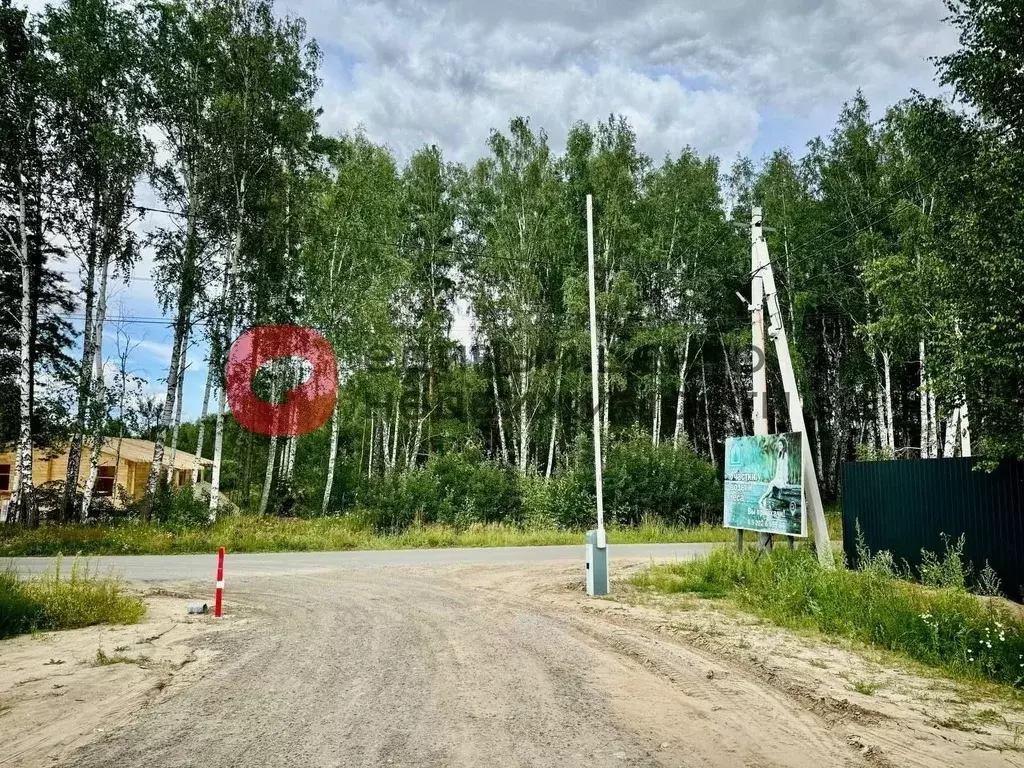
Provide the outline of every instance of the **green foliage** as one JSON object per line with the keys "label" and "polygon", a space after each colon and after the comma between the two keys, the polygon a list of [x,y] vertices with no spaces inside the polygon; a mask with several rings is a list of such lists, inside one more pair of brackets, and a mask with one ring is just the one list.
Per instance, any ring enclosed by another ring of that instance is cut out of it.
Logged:
{"label": "green foliage", "polygon": [[145,614],[145,605],[141,600],[125,593],[123,583],[116,579],[99,577],[89,571],[87,564],[76,560],[66,578],[61,575],[61,563],[59,559],[54,572],[22,580],[14,570],[0,571],[0,638],[28,632],[78,628],[102,623],[129,624],[139,622]]}
{"label": "green foliage", "polygon": [[935,558],[931,578],[944,586],[928,588],[897,577],[881,564],[854,572],[841,566],[831,571],[820,568],[811,550],[803,546],[792,552],[778,548],[770,556],[753,550],[738,555],[733,549],[719,549],[705,560],[651,567],[634,577],[634,583],[641,588],[673,593],[694,593],[708,597],[735,599],[740,605],[783,626],[811,629],[830,635],[845,637],[896,652],[959,677],[1024,687],[1024,618],[1003,603],[980,598],[965,591],[955,546],[943,559]]}
{"label": "green foliage", "polygon": [[[424,467],[403,473],[391,473],[368,482],[359,495],[360,515],[377,531],[396,531],[412,525],[440,523],[458,528],[474,524],[549,525],[568,530],[579,530],[595,524],[595,486],[592,466],[585,460],[587,445],[581,445],[578,460],[570,460],[568,469],[548,481],[531,474],[523,475],[506,465],[485,458],[476,447],[431,457]],[[693,526],[710,520],[721,508],[721,491],[711,465],[687,448],[674,449],[669,445],[652,446],[650,438],[636,434],[610,448],[605,471],[605,503],[611,525],[634,526],[646,518],[655,518],[673,527]]]}
{"label": "green foliage", "polygon": [[423,468],[404,473],[391,473],[369,482],[358,498],[365,518],[377,531],[397,531],[413,525],[440,523],[461,529],[474,523],[497,523],[518,524],[522,522],[522,497],[517,473],[511,468],[486,459],[477,448],[467,448],[462,451],[431,457]]}
{"label": "green foliage", "polygon": [[208,504],[202,494],[197,494],[190,484],[171,489],[165,482],[160,482],[153,504],[152,515],[153,520],[170,528],[187,528],[202,527],[209,524],[209,515]]}
{"label": "green foliage", "polygon": [[716,472],[709,462],[698,456],[686,445],[676,449],[669,444],[652,445],[647,435],[635,434],[624,441],[615,443],[609,448],[604,476],[605,503],[618,524],[636,525],[646,516],[653,516],[673,525],[694,525],[711,520],[713,515],[720,514],[722,502],[722,490],[716,479]]}

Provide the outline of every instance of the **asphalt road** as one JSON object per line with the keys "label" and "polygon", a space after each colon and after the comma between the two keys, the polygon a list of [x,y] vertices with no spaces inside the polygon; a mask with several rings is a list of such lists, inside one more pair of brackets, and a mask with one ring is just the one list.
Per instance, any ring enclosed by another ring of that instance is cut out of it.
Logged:
{"label": "asphalt road", "polygon": [[[581,545],[563,546],[362,551],[293,553],[228,554],[226,558],[226,580],[248,577],[305,574],[380,566],[439,566],[493,564],[526,565],[577,561],[583,567],[585,548]],[[100,573],[112,573],[133,581],[148,582],[213,580],[215,573],[216,555],[159,555],[155,556],[102,556],[89,558],[90,567]],[[609,545],[609,558],[613,576],[615,559],[632,560],[686,560],[705,554],[719,544],[678,544]],[[7,562],[23,573],[40,573],[54,568],[57,559],[46,557],[9,558]]]}

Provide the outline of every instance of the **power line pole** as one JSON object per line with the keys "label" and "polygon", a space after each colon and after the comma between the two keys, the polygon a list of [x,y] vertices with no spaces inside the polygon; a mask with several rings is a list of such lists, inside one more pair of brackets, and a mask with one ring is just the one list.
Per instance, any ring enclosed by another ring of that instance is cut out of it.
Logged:
{"label": "power line pole", "polygon": [[[761,274],[762,268],[760,257],[759,241],[763,240],[762,211],[761,207],[753,207],[751,222],[751,299],[752,347],[751,351],[752,369],[752,410],[753,434],[767,436],[769,431],[766,409],[767,404],[766,349],[764,319],[764,285]],[[769,533],[758,533],[758,543],[761,548],[771,552],[773,545],[773,536]],[[738,548],[742,549],[743,530],[738,530]]]}
{"label": "power line pole", "polygon": [[761,274],[764,298],[767,303],[769,326],[768,333],[774,343],[782,377],[792,431],[801,433],[801,448],[805,505],[812,527],[815,546],[819,563],[823,568],[833,569],[835,565],[805,424],[803,411],[796,380],[772,267],[766,243],[763,236],[763,225],[759,209],[755,209],[759,215],[752,225],[755,230],[754,245],[756,263],[755,270]]}

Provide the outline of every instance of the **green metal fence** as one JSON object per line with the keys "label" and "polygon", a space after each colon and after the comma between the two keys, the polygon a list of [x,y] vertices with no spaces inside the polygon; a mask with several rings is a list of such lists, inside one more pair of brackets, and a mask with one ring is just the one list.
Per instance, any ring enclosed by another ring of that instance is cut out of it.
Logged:
{"label": "green metal fence", "polygon": [[1001,578],[1004,595],[1017,601],[1024,601],[1024,462],[1004,462],[991,473],[978,469],[973,458],[939,459],[848,463],[844,465],[843,520],[844,549],[849,563],[856,564],[857,523],[871,553],[889,550],[899,562],[905,561],[913,567],[920,565],[922,549],[937,553],[945,551],[943,533],[955,540],[965,535],[964,558],[971,563],[976,575],[988,563]]}

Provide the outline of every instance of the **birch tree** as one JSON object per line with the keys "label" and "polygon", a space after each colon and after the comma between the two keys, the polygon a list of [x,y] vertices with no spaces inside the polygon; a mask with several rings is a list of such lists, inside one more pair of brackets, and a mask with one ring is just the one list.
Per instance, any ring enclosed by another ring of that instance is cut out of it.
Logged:
{"label": "birch tree", "polygon": [[85,300],[82,353],[76,396],[77,410],[70,441],[63,513],[69,516],[78,485],[83,438],[88,425],[93,444],[90,459],[90,470],[79,518],[88,516],[106,408],[100,397],[103,381],[95,376],[105,321],[105,293],[113,271],[127,277],[139,251],[130,227],[136,217],[132,204],[135,184],[147,160],[147,147],[142,132],[141,44],[136,13],[108,0],[69,0],[61,5],[48,6],[41,23],[53,69],[51,93],[54,105],[54,143],[63,169],[61,195],[61,232],[71,251],[78,257]]}

